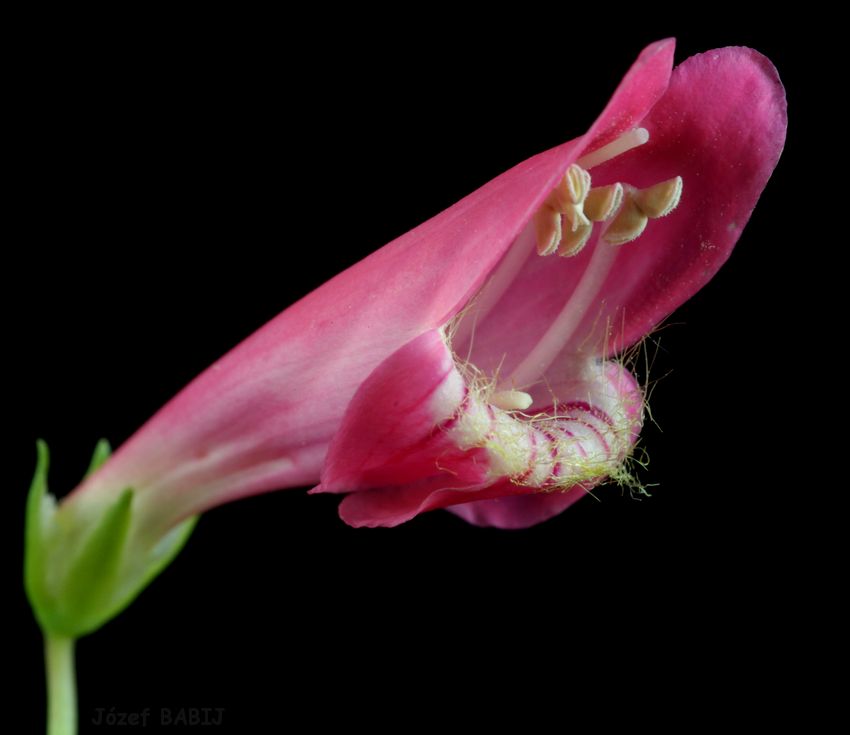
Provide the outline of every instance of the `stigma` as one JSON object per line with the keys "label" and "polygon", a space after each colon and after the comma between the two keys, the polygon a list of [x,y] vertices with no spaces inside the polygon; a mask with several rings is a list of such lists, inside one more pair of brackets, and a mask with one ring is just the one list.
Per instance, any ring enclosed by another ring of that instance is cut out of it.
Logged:
{"label": "stigma", "polygon": [[683,183],[680,175],[641,190],[622,181],[593,188],[591,175],[588,170],[646,143],[649,139],[649,132],[643,128],[637,128],[624,134],[614,141],[584,156],[570,166],[534,216],[534,226],[538,255],[547,256],[556,252],[563,257],[576,256],[589,241],[595,223],[604,223],[601,239],[610,245],[621,245],[635,240],[644,232],[650,219],[664,217],[675,209],[681,198]]}

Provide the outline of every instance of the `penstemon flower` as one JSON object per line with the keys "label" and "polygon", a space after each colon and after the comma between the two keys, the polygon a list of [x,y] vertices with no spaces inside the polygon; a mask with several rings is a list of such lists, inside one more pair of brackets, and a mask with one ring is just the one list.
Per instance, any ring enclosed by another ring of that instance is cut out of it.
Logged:
{"label": "penstemon flower", "polygon": [[660,42],[645,50],[587,135],[525,162],[394,244],[400,251],[430,253],[446,242],[445,263],[429,261],[415,265],[422,279],[435,289],[423,311],[439,301],[441,318],[423,324],[420,333],[374,370],[358,389],[331,444],[317,492],[350,492],[339,507],[343,519],[355,526],[397,525],[428,509],[446,507],[472,523],[510,528],[530,526],[562,511],[607,477],[628,480],[624,465],[642,425],[643,394],[634,379],[614,357],[636,343],[709,280],[728,257],[782,150],[785,127],[784,94],[772,66],[756,52],[742,48],[721,49],[690,58],[670,74],[672,42]]}
{"label": "penstemon flower", "polygon": [[49,641],[68,641],[94,630],[120,611],[178,552],[199,513],[230,500],[279,488],[315,485],[314,492],[348,493],[340,505],[341,518],[355,526],[397,525],[426,510],[446,507],[472,523],[510,528],[532,525],[560,512],[605,478],[621,479],[642,424],[644,393],[618,358],[711,279],[732,250],[781,153],[785,131],[785,97],[775,70],[765,58],[748,48],[723,48],[690,58],[671,72],[674,43],[666,39],[644,50],[588,133],[514,167],[445,211],[366,258],[286,310],[202,374],[160,411],[112,456],[100,446],[88,477],[58,506],[46,492],[47,451],[43,444],[28,506],[26,582],[30,600]]}

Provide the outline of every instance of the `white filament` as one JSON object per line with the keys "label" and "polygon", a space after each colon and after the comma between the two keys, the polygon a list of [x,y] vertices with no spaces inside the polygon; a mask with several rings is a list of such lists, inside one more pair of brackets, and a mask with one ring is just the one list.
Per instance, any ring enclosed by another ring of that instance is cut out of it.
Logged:
{"label": "white filament", "polygon": [[609,247],[597,247],[578,286],[548,329],[531,351],[505,380],[503,384],[519,389],[534,385],[562,350],[596,300],[617,255],[617,249]]}

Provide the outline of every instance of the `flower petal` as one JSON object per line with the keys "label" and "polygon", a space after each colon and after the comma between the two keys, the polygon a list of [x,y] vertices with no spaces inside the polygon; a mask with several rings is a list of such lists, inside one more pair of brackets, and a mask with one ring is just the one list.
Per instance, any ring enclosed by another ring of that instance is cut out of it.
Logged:
{"label": "flower petal", "polygon": [[[639,239],[618,247],[617,256],[601,288],[607,307],[602,313],[588,313],[568,350],[589,337],[597,323],[614,325],[606,345],[610,352],[619,352],[640,340],[670,313],[701,289],[727,260],[775,166],[783,149],[787,120],[784,90],[772,63],[753,49],[733,47],[711,51],[689,58],[675,69],[667,92],[641,124],[651,132],[649,142],[620,159],[615,159],[594,169],[594,185],[624,181],[641,188],[681,175],[684,180],[680,206],[668,216],[652,221]],[[576,259],[581,270],[592,256],[589,248]],[[613,247],[601,241],[596,247]]]}
{"label": "flower petal", "polygon": [[523,529],[540,523],[557,515],[589,493],[590,485],[577,485],[564,492],[542,493],[523,495],[505,496],[488,500],[479,500],[445,508],[473,525],[505,529]]}
{"label": "flower petal", "polygon": [[346,410],[339,429],[331,443],[319,485],[311,492],[346,492],[393,485],[402,485],[447,472],[455,484],[478,484],[485,479],[486,463],[476,463],[474,453],[459,451],[440,426],[454,415],[464,400],[466,388],[440,330],[429,330],[407,344],[382,363],[362,384]]}
{"label": "flower petal", "polygon": [[483,484],[463,486],[450,477],[441,475],[398,487],[379,488],[350,494],[343,499],[339,509],[340,517],[348,524],[355,527],[393,527],[405,522],[426,511],[462,504],[468,504],[470,498],[485,502],[493,498],[505,498],[511,495],[530,495],[533,491],[504,480],[488,485]]}
{"label": "flower petal", "polygon": [[582,153],[595,150],[611,142],[626,132],[641,125],[644,118],[664,94],[670,81],[675,47],[675,39],[669,38],[651,44],[644,49],[618,86],[605,108],[588,131],[582,138]]}

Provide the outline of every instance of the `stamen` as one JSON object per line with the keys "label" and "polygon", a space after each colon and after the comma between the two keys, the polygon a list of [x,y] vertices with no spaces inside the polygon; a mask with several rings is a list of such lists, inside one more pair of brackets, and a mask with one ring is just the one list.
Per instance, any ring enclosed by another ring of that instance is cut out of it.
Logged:
{"label": "stamen", "polygon": [[503,390],[494,392],[489,398],[489,403],[497,408],[508,411],[513,411],[515,410],[524,411],[532,405],[533,401],[532,397],[526,392],[514,390]]}
{"label": "stamen", "polygon": [[584,156],[577,161],[578,165],[585,169],[590,169],[645,143],[649,140],[649,132],[644,128],[636,128],[629,131],[610,143]]}
{"label": "stamen", "polygon": [[[538,254],[545,256],[558,251],[559,255],[570,256],[579,253],[588,240],[592,231],[591,221],[605,221],[616,212],[623,198],[623,186],[618,183],[595,190],[591,190],[591,177],[586,169],[598,165],[647,142],[650,136],[646,128],[637,128],[627,132],[614,141],[585,156],[569,166],[564,176],[556,185],[534,217]],[[662,216],[658,212],[668,213],[677,204],[682,182],[677,185],[672,181],[641,192],[640,205],[646,204],[648,217]],[[615,228],[615,234],[606,240],[620,244],[636,237],[643,231],[645,223],[638,231],[634,215],[627,222],[625,214],[621,225],[629,224],[630,229],[617,234],[619,228]],[[560,219],[561,213],[570,224],[569,235],[564,236],[564,227]],[[637,233],[627,237],[630,232]]]}
{"label": "stamen", "polygon": [[592,225],[590,222],[566,233],[563,237],[557,251],[559,256],[564,257],[570,257],[578,254],[584,247],[589,239],[593,229]]}
{"label": "stamen", "polygon": [[[555,358],[569,341],[598,294],[617,256],[615,248],[597,247],[585,269],[582,278],[568,300],[542,337],[502,384],[526,387],[534,384],[547,370]],[[591,217],[609,218],[616,210],[616,215],[600,237],[609,244],[620,245],[640,237],[647,225],[648,219],[666,215],[678,204],[682,193],[681,176],[641,190],[619,184],[590,191],[584,203]],[[579,228],[576,232],[567,234],[558,249],[559,255],[577,254],[589,236],[589,231]],[[619,200],[623,201],[617,211]]]}
{"label": "stamen", "polygon": [[591,178],[588,172],[576,164],[571,164],[567,171],[565,178],[569,190],[571,202],[577,205],[583,203],[591,185]]}
{"label": "stamen", "polygon": [[623,186],[619,183],[616,184],[592,189],[588,194],[584,204],[584,214],[591,220],[595,222],[604,221],[611,217],[621,204],[623,197]]}
{"label": "stamen", "polygon": [[538,254],[542,256],[546,256],[555,252],[561,239],[562,230],[561,221],[561,214],[545,204],[534,214],[534,223]]}
{"label": "stamen", "polygon": [[607,230],[603,239],[611,244],[620,245],[634,240],[642,234],[650,218],[654,219],[668,215],[679,203],[683,187],[682,177],[678,176],[647,188],[638,190],[630,187],[621,209]]}
{"label": "stamen", "polygon": [[681,175],[644,189],[636,191],[633,195],[634,201],[644,214],[653,219],[666,216],[677,206],[681,197],[683,185]]}
{"label": "stamen", "polygon": [[631,193],[626,196],[621,209],[608,228],[603,237],[606,242],[615,245],[620,245],[634,240],[642,234],[648,222],[648,218],[637,205]]}
{"label": "stamen", "polygon": [[589,173],[575,164],[571,164],[566,173],[546,199],[543,204],[565,215],[571,226],[572,231],[590,223],[583,211],[583,203],[591,186],[591,178]]}
{"label": "stamen", "polygon": [[571,223],[571,231],[574,232],[582,227],[591,226],[590,220],[586,216],[582,210],[582,203],[569,209],[565,214],[565,218]]}
{"label": "stamen", "polygon": [[567,181],[567,175],[561,178],[556,186],[546,199],[544,204],[563,214],[573,203],[569,187]]}

